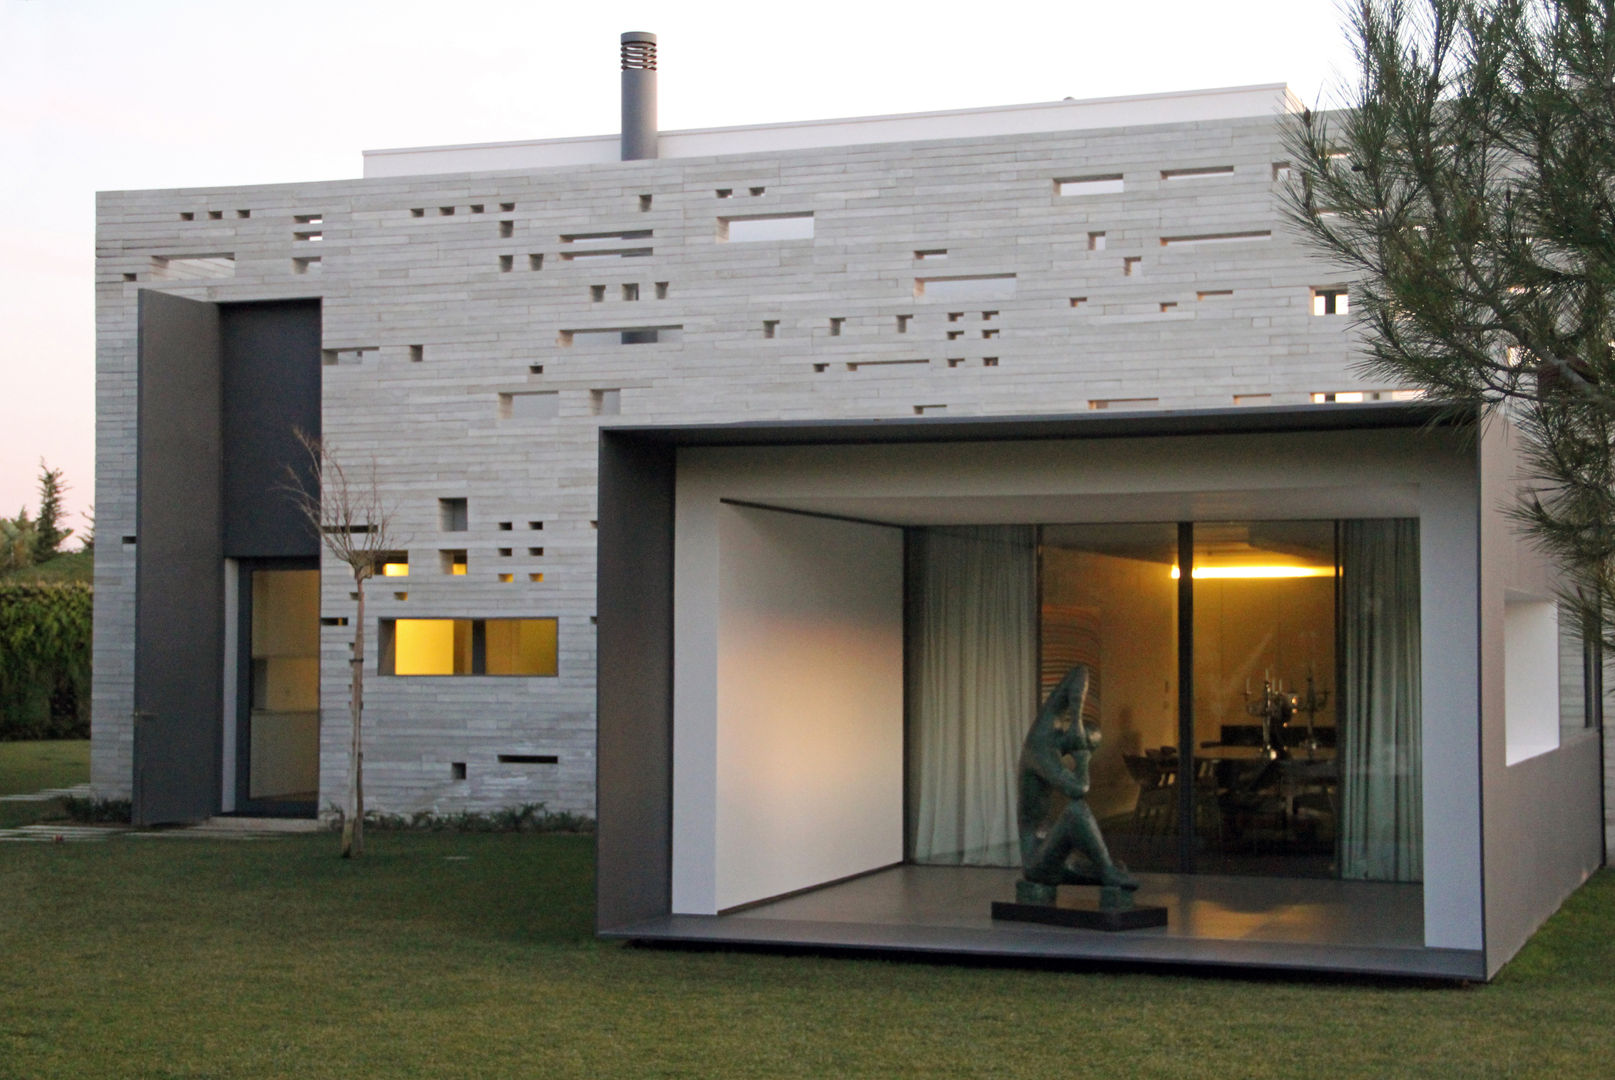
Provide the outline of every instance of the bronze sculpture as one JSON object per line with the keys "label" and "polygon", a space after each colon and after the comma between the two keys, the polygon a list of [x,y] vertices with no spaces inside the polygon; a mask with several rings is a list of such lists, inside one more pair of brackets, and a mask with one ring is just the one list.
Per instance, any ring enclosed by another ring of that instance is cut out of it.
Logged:
{"label": "bronze sculpture", "polygon": [[[1071,669],[1048,696],[1025,739],[1019,762],[1018,822],[1024,872],[1017,885],[1017,902],[1025,904],[1054,904],[1059,884],[1102,885],[1107,906],[1125,906],[1139,883],[1123,867],[1112,860],[1087,799],[1090,762],[1101,735],[1086,728],[1081,717],[1089,680],[1088,668],[1079,664]],[[1053,821],[1045,824],[1056,791],[1069,800]],[[1056,725],[1061,715],[1070,714],[1070,724],[1063,732]],[[1074,854],[1085,860],[1075,865],[1070,862]],[[1070,767],[1061,759],[1070,757]]]}

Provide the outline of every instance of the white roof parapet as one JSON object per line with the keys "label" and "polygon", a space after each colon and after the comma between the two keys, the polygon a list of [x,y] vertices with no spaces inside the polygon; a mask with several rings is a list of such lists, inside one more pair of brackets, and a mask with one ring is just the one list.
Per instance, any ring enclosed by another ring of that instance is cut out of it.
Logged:
{"label": "white roof parapet", "polygon": [[[1167,124],[1273,115],[1299,111],[1304,105],[1283,83],[1239,87],[943,111],[661,132],[660,157],[665,159],[869,144]],[[571,138],[370,150],[363,151],[365,178],[561,167],[619,161],[619,134]]]}

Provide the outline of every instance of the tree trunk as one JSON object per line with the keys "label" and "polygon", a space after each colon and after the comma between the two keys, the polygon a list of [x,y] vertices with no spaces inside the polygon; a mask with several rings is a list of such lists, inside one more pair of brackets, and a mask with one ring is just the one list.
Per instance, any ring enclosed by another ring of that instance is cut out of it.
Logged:
{"label": "tree trunk", "polygon": [[365,649],[364,577],[355,574],[357,594],[353,654],[350,664],[351,697],[350,702],[351,738],[346,805],[344,813],[341,854],[344,859],[363,855],[363,818],[361,721],[362,717]]}

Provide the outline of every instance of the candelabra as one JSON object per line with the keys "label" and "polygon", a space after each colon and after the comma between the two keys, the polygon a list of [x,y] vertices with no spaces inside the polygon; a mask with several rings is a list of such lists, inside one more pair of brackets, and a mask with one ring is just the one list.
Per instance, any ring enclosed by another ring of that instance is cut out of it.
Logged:
{"label": "candelabra", "polygon": [[1309,673],[1304,694],[1294,691],[1284,692],[1282,680],[1275,683],[1270,676],[1264,679],[1260,696],[1253,699],[1248,685],[1245,694],[1247,713],[1261,722],[1264,749],[1269,758],[1290,756],[1283,733],[1299,715],[1305,714],[1307,734],[1303,744],[1310,753],[1318,748],[1315,725],[1316,715],[1326,708],[1331,691],[1316,688],[1313,676]]}

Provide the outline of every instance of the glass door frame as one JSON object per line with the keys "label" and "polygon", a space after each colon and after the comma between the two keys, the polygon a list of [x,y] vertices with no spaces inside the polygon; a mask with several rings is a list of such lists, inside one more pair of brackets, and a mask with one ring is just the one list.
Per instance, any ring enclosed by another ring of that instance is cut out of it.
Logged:
{"label": "glass door frame", "polygon": [[251,798],[251,754],[252,658],[253,572],[262,571],[321,570],[320,559],[316,558],[244,558],[236,560],[238,577],[236,583],[237,602],[236,621],[226,632],[236,635],[234,715],[228,719],[236,725],[234,770],[236,793],[234,816],[312,818],[318,815],[318,798],[309,801]]}

